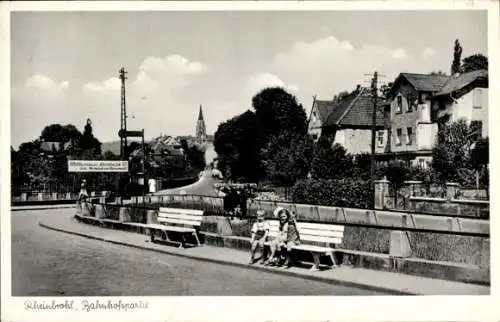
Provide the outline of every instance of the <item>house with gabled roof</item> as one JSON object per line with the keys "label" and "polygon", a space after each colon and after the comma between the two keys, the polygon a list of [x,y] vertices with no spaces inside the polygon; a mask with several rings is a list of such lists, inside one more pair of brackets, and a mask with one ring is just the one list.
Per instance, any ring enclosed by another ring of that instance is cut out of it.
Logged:
{"label": "house with gabled roof", "polygon": [[476,138],[488,136],[488,70],[477,70],[471,72],[458,75],[451,77],[442,89],[433,97],[432,108],[436,122],[440,125],[449,122],[457,121],[459,119],[464,119],[468,121],[471,127],[477,129]]}
{"label": "house with gabled roof", "polygon": [[[357,88],[356,90],[338,99],[329,101],[319,100],[314,100],[309,120],[308,133],[316,140],[323,135],[329,136],[333,138],[333,144],[338,143],[342,145],[348,152],[354,154],[371,152],[371,133],[374,101],[370,90],[365,88]],[[376,152],[385,152],[389,121],[388,114],[389,112],[388,105],[384,100],[379,98],[377,110],[376,127],[378,131],[376,147]]]}
{"label": "house with gabled roof", "polygon": [[[389,92],[390,108],[390,145],[389,152],[385,154],[386,159],[394,157],[407,160],[416,165],[426,167],[432,159],[432,152],[440,124],[464,118],[470,122],[476,119],[487,120],[487,103],[487,71],[476,71],[452,76],[438,74],[426,74],[404,73],[399,74]],[[482,106],[477,108],[474,112],[474,104]],[[483,111],[479,112],[482,107],[486,107]]]}

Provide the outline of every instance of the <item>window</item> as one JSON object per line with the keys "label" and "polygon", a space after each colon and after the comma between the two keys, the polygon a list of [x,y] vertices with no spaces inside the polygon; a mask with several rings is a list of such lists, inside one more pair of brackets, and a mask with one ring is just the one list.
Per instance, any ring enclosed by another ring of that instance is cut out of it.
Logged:
{"label": "window", "polygon": [[418,160],[418,166],[422,168],[425,168],[426,166],[426,164],[425,159],[421,158]]}
{"label": "window", "polygon": [[313,134],[312,137],[315,142],[318,138],[318,135],[317,134]]}
{"label": "window", "polygon": [[483,105],[482,98],[483,100],[483,90],[480,88],[476,88],[473,92],[473,108],[477,109],[481,109]]}
{"label": "window", "polygon": [[482,136],[482,130],[483,126],[482,121],[478,120],[472,120],[470,124],[470,129],[471,137],[475,140],[477,140],[481,138]]}
{"label": "window", "polygon": [[424,104],[424,101],[428,98],[426,97],[428,96],[423,93],[419,93],[418,96],[418,104]]}
{"label": "window", "polygon": [[413,103],[412,101],[408,101],[407,108],[407,112],[412,112],[413,110],[413,106],[412,108]]}
{"label": "window", "polygon": [[407,145],[411,145],[412,143],[413,133],[413,129],[410,127],[408,127],[407,130],[407,137],[406,139]]}
{"label": "window", "polygon": [[402,113],[402,96],[398,95],[400,96],[397,96],[397,108],[396,113]]}
{"label": "window", "polygon": [[406,102],[407,100],[407,111],[405,112],[412,112],[413,110],[413,106],[416,100],[416,97],[413,95],[408,95]]}
{"label": "window", "polygon": [[396,134],[396,145],[401,145],[402,143],[402,129],[398,128],[400,129],[397,129]]}
{"label": "window", "polygon": [[384,131],[378,131],[377,134],[377,138],[378,146],[380,147],[384,145]]}

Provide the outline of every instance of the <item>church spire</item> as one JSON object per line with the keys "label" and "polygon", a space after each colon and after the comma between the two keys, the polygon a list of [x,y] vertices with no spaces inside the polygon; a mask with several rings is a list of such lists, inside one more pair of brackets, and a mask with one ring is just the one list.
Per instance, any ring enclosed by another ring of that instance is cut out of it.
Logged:
{"label": "church spire", "polygon": [[201,103],[200,106],[198,118],[196,126],[196,141],[200,143],[202,143],[206,141],[206,128],[203,116],[202,107]]}
{"label": "church spire", "polygon": [[202,105],[200,104],[198,119],[198,121],[204,121],[202,109]]}

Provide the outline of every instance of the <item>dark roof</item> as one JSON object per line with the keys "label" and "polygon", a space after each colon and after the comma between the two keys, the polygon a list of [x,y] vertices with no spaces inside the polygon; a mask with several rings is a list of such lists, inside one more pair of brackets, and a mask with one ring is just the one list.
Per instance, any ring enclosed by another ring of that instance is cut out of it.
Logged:
{"label": "dark roof", "polygon": [[329,115],[325,124],[326,126],[334,125],[338,124],[338,122],[343,116],[347,111],[353,102],[357,98],[359,93],[355,91],[345,96],[337,102],[333,109]]}
{"label": "dark roof", "polygon": [[[366,95],[358,98],[350,107],[347,112],[339,122],[339,125],[346,126],[361,126],[363,127],[372,125],[373,107],[373,100],[371,96],[366,96]],[[376,122],[377,126],[387,126],[389,119],[381,112],[377,113],[377,118]],[[383,102],[380,98],[378,106],[383,105]]]}
{"label": "dark roof", "polygon": [[322,124],[325,125],[327,121],[328,117],[333,110],[335,106],[334,102],[333,101],[315,100],[314,103],[319,115],[318,116]]}
{"label": "dark roof", "polygon": [[456,77],[450,77],[446,83],[436,95],[439,96],[449,94],[461,89],[467,86],[477,80],[481,80],[488,81],[488,70],[477,70],[459,75]]}
{"label": "dark roof", "polygon": [[[373,101],[372,97],[368,89],[363,89],[359,92],[354,92],[348,95],[341,100],[329,116],[326,125],[334,125],[346,127],[368,127],[372,125]],[[384,113],[378,113],[376,122],[377,126],[386,126],[389,120],[384,115]],[[379,106],[387,105],[388,103],[379,98]]]}
{"label": "dark roof", "polygon": [[441,90],[441,89],[450,78],[450,76],[444,75],[419,74],[413,73],[401,73],[397,78],[403,77],[412,85],[414,86],[416,90],[420,91],[437,92]]}

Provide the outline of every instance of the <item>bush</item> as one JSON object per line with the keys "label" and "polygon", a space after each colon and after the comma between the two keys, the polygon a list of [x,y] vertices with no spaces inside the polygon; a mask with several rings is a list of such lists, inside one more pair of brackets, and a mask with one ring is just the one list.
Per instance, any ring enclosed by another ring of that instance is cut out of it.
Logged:
{"label": "bush", "polygon": [[358,208],[371,208],[373,197],[369,181],[353,179],[332,180],[314,179],[300,181],[292,188],[292,201],[296,203],[311,204],[327,206],[332,206]]}

